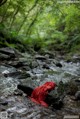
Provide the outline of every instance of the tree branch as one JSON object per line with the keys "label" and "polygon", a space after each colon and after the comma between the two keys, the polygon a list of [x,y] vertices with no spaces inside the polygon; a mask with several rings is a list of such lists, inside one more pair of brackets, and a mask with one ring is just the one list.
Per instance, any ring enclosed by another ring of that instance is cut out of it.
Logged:
{"label": "tree branch", "polygon": [[27,30],[26,35],[28,35],[32,26],[33,26],[37,18],[38,14],[38,12],[37,12],[34,19],[33,20],[29,26]]}
{"label": "tree branch", "polygon": [[0,0],[0,6],[4,5],[7,1],[8,0]]}
{"label": "tree branch", "polygon": [[18,30],[18,34],[19,33],[26,20],[27,19],[29,14],[34,8],[38,2],[38,0],[35,0],[35,2],[33,6],[29,9],[27,13],[29,13],[24,17],[23,21]]}

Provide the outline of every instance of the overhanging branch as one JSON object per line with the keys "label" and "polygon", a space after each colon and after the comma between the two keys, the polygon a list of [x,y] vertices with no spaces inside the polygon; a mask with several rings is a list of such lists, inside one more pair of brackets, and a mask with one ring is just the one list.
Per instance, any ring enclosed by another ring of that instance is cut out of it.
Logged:
{"label": "overhanging branch", "polygon": [[0,6],[4,5],[7,1],[8,0],[0,0]]}

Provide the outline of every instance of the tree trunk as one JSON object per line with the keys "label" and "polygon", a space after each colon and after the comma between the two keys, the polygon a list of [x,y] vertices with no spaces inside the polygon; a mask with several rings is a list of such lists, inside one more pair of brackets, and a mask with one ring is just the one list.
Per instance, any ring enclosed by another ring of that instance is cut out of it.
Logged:
{"label": "tree trunk", "polygon": [[9,29],[10,27],[10,30],[13,24],[17,14],[18,14],[19,10],[20,7],[18,5],[18,7],[15,11],[11,21]]}
{"label": "tree trunk", "polygon": [[3,23],[5,20],[6,15],[8,10],[11,3],[11,0],[10,1],[7,6],[5,10],[5,14],[3,14],[2,19],[0,23]]}
{"label": "tree trunk", "polygon": [[24,18],[18,30],[18,34],[19,33],[23,26],[25,22],[28,17],[29,14],[34,8],[37,4],[38,2],[38,0],[36,0],[34,4],[28,11],[28,13]]}
{"label": "tree trunk", "polygon": [[35,24],[38,14],[38,11],[30,25],[29,26],[27,30],[26,35],[29,35],[30,34],[30,30],[33,25]]}

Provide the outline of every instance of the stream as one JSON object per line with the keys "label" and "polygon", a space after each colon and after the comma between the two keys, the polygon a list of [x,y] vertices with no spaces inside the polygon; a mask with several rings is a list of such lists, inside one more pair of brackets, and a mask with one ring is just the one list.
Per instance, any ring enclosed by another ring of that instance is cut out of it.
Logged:
{"label": "stream", "polygon": [[[0,101],[0,112],[3,111],[7,111],[8,113],[9,119],[61,119],[66,115],[76,115],[80,114],[80,101],[77,101],[77,102],[70,99],[70,96],[66,96],[64,100],[65,106],[60,110],[51,110],[51,108],[45,108],[39,105],[37,105],[27,98],[26,95],[17,89],[17,85],[20,84],[27,85],[33,87],[35,87],[41,85],[47,81],[53,81],[57,83],[58,85],[61,80],[64,84],[65,83],[71,80],[80,80],[80,62],[75,62],[77,63],[70,61],[71,62],[67,62],[64,60],[58,59],[58,60],[44,56],[37,55],[33,56],[28,55],[30,54],[24,53],[26,54],[22,54],[22,56],[17,59],[16,58],[12,60],[7,61],[7,64],[6,61],[1,61],[0,66],[0,96],[1,94]],[[55,91],[51,92],[54,93],[54,92]]]}

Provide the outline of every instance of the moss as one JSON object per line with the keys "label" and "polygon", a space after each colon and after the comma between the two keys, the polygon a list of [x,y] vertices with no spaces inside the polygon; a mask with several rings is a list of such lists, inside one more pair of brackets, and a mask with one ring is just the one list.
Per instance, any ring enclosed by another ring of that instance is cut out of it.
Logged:
{"label": "moss", "polygon": [[49,70],[44,73],[46,74],[52,75],[55,74],[59,74],[60,72],[55,71],[51,70]]}

